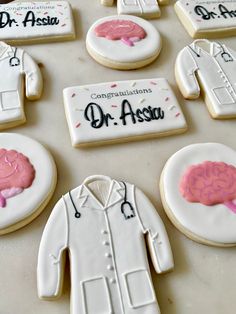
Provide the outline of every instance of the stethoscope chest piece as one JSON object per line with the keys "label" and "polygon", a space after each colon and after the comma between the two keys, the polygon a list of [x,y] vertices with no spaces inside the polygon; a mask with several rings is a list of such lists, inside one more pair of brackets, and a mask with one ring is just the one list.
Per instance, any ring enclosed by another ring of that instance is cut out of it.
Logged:
{"label": "stethoscope chest piece", "polygon": [[121,211],[124,216],[126,220],[135,217],[134,209],[133,208],[131,204],[129,203],[131,202],[125,201],[121,204]]}
{"label": "stethoscope chest piece", "polygon": [[227,52],[225,50],[222,54],[221,52],[221,56],[225,62],[232,62],[233,60],[232,56]]}
{"label": "stethoscope chest piece", "polygon": [[81,216],[82,215],[78,212],[75,213],[75,218],[79,219]]}
{"label": "stethoscope chest piece", "polygon": [[17,47],[14,52],[14,53],[13,57],[10,58],[9,63],[10,67],[12,67],[19,66],[20,64],[20,60],[16,55],[17,51]]}

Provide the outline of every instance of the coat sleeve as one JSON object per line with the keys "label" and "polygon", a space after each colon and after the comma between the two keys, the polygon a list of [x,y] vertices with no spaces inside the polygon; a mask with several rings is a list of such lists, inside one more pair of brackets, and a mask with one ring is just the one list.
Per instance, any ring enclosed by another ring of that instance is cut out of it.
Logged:
{"label": "coat sleeve", "polygon": [[26,53],[24,51],[23,56],[22,72],[25,74],[25,83],[26,97],[31,100],[35,100],[40,98],[42,93],[43,86],[43,82],[41,72],[38,66],[34,60]]}
{"label": "coat sleeve", "polygon": [[196,75],[198,68],[198,66],[188,47],[185,47],[178,55],[176,60],[175,67],[175,74],[178,85],[181,92],[186,99],[197,99],[200,95],[200,87],[198,83]]}
{"label": "coat sleeve", "polygon": [[62,288],[65,259],[65,250],[68,246],[68,220],[66,206],[63,197],[56,205],[53,210],[45,227],[42,237],[40,245],[38,259],[37,274],[38,294],[40,298],[45,299],[49,299],[59,297],[61,293],[61,288]]}
{"label": "coat sleeve", "polygon": [[134,196],[136,205],[136,209],[143,231],[143,233],[147,235],[148,246],[154,267],[157,273],[161,273],[166,272],[172,269],[174,265],[173,257],[171,248],[167,233],[164,225],[161,219],[156,210],[152,204],[142,191],[136,188],[135,188],[134,192]]}

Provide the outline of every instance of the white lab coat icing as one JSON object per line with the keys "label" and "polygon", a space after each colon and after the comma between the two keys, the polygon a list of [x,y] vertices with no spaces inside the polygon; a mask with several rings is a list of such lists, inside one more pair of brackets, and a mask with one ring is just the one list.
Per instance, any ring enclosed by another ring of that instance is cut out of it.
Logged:
{"label": "white lab coat icing", "polygon": [[[185,98],[190,99],[195,99],[199,97],[201,89],[209,100],[213,110],[214,114],[218,117],[236,116],[236,52],[229,48],[216,42],[210,42],[206,40],[196,40],[191,45],[184,48],[179,54],[176,61],[176,75],[179,87]],[[209,45],[210,51],[208,52],[197,45],[201,42],[204,42]]]}
{"label": "white lab coat icing", "polygon": [[[165,228],[154,207],[142,192],[131,184],[127,183],[127,199],[133,205],[135,216],[127,220],[121,210],[121,205],[124,200],[125,191],[123,183],[111,180],[107,203],[104,207],[88,188],[85,183],[72,191],[71,196],[81,218],[74,217],[76,212],[68,193],[55,206],[43,233],[39,251],[37,276],[38,274],[38,293],[41,298],[53,298],[59,296],[63,274],[63,252],[68,248],[70,256],[71,278],[71,314],[109,313],[120,314],[156,314],[160,313],[152,284],[145,245],[144,234],[147,237],[153,264],[157,273],[162,273],[173,268],[173,259],[169,241]],[[126,207],[125,214],[130,216],[130,209]]]}
{"label": "white lab coat icing", "polygon": [[42,88],[42,80],[41,73],[37,65],[30,56],[21,49],[9,46],[2,42],[0,42],[0,70],[1,74],[0,79],[0,124],[8,123],[16,121],[24,121],[25,117],[23,105],[24,99],[24,87],[25,85],[26,97],[31,100],[37,99],[41,96]]}
{"label": "white lab coat icing", "polygon": [[[161,16],[161,12],[159,7],[159,3],[160,5],[169,3],[169,0],[121,0],[117,0],[117,4],[118,14],[130,14],[134,15],[147,17],[149,16],[152,18]],[[100,0],[103,5],[109,6],[113,5],[114,1],[115,0]]]}

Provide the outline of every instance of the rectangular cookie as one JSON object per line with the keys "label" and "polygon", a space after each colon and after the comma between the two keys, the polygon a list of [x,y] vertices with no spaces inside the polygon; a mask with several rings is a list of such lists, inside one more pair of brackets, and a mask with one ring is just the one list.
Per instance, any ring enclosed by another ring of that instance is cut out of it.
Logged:
{"label": "rectangular cookie", "polygon": [[65,111],[71,137],[72,145],[75,147],[87,146],[99,144],[113,143],[121,141],[128,141],[174,134],[186,131],[187,127],[185,119],[177,100],[166,79],[158,78],[133,81],[122,81],[83,86],[77,86],[64,89],[64,97]]}
{"label": "rectangular cookie", "polygon": [[216,37],[220,35],[231,36],[236,34],[236,0],[198,0],[194,1],[190,0],[178,0],[175,5],[175,10],[182,23],[192,38]]}
{"label": "rectangular cookie", "polygon": [[75,34],[72,10],[70,4],[66,1],[50,1],[46,2],[16,2],[0,5],[0,39],[9,43],[15,43],[19,44],[27,42],[33,43],[36,42],[55,41],[60,40],[69,40],[75,38]]}

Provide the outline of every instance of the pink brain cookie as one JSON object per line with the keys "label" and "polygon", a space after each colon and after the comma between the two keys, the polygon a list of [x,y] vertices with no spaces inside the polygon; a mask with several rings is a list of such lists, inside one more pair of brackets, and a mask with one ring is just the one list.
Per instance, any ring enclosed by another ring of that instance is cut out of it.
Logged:
{"label": "pink brain cookie", "polygon": [[5,208],[6,204],[6,199],[14,196],[22,192],[26,188],[30,187],[35,177],[35,170],[33,166],[30,162],[28,158],[22,154],[17,152],[18,151],[12,150],[0,149],[0,206]]}
{"label": "pink brain cookie", "polygon": [[121,40],[126,44],[129,46],[133,46],[135,42],[145,38],[146,37],[146,33],[144,29],[142,27],[135,23],[129,20],[110,20],[112,21],[107,21],[97,26],[95,29],[96,36],[100,37],[104,37],[110,40]]}
{"label": "pink brain cookie", "polygon": [[201,164],[190,166],[184,174],[181,179],[179,187],[182,195],[187,201],[192,202],[199,202],[205,205],[209,206],[219,204],[224,204],[231,210],[236,213],[236,168],[223,162],[214,162],[206,161]]}

